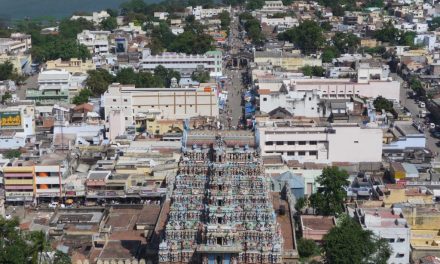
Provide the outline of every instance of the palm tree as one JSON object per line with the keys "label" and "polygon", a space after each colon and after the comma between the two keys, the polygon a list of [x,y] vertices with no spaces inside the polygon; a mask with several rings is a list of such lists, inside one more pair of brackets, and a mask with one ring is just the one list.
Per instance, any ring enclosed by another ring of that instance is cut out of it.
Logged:
{"label": "palm tree", "polygon": [[37,232],[32,232],[30,235],[30,240],[32,243],[31,249],[32,251],[32,263],[35,264],[41,264],[41,260],[42,254],[49,246],[49,244],[47,240],[46,239],[46,234],[42,231],[35,231]]}

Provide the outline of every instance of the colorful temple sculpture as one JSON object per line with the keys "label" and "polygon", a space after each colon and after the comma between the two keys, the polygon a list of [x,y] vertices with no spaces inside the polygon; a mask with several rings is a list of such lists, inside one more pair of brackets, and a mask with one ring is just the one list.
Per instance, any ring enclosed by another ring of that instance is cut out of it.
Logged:
{"label": "colorful temple sculpture", "polygon": [[264,175],[261,160],[258,153],[251,144],[253,135],[247,134],[238,135],[232,138],[224,131],[199,131],[188,136],[179,165],[179,170],[174,181],[174,189],[171,199],[171,207],[165,233],[159,249],[159,263],[190,263],[213,264],[258,263],[282,263],[283,245],[283,239],[270,198],[269,181]]}

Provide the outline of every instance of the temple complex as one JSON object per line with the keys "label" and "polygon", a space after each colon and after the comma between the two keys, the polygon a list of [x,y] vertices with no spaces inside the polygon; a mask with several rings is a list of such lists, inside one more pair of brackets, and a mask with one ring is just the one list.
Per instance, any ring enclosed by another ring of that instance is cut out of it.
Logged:
{"label": "temple complex", "polygon": [[245,131],[233,131],[203,131],[199,130],[190,132],[185,138],[182,156],[179,165],[179,169],[175,179],[173,192],[171,196],[171,206],[164,236],[160,245],[159,256],[160,263],[192,263],[215,264],[258,263],[282,263],[283,249],[283,239],[270,196],[269,184],[270,180],[265,177],[260,157],[255,148],[253,134]]}

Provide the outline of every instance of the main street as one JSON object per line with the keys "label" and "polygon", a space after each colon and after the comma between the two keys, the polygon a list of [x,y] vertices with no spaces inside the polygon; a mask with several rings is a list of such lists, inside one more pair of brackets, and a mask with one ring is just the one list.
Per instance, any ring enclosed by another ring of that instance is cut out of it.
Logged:
{"label": "main street", "polygon": [[[227,91],[228,95],[227,100],[224,111],[221,112],[220,119],[221,125],[227,129],[229,125],[232,127],[237,127],[243,115],[242,96],[242,92],[246,89],[242,82],[242,74],[246,72],[246,69],[241,69],[238,66],[237,69],[232,69],[227,66],[227,59],[223,63],[223,75],[228,78],[224,80],[224,86],[223,90]],[[225,56],[227,58],[232,59],[234,55],[238,53],[243,45],[243,41],[239,37],[239,22],[237,17],[233,15],[233,20],[231,21],[230,34],[228,40],[229,52],[226,53]]]}
{"label": "main street", "polygon": [[[420,123],[423,124],[425,123],[425,119],[419,117],[420,110],[427,110],[424,108],[420,108],[418,104],[414,99],[408,98],[408,94],[410,90],[409,86],[401,85],[401,91],[400,102],[402,106],[403,106],[410,112],[414,122],[418,124]],[[431,133],[427,127],[424,132],[426,139],[426,147],[434,153],[440,153],[440,148],[437,144],[440,140],[434,137],[433,137]],[[397,75],[393,74],[392,77],[400,81],[404,84],[404,81]],[[440,157],[435,157],[437,161]]]}

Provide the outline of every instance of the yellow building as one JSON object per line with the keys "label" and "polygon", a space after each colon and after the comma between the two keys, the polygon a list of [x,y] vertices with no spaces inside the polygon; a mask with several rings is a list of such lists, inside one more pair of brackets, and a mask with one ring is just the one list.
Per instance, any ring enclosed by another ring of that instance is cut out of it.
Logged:
{"label": "yellow building", "polygon": [[385,194],[383,200],[385,207],[390,207],[394,204],[403,203],[408,203],[416,205],[424,205],[433,204],[433,196],[431,192],[426,188],[419,187],[407,188],[401,185],[394,184],[387,184],[384,192]]}
{"label": "yellow building", "polygon": [[262,64],[269,63],[274,66],[282,67],[286,70],[296,71],[303,67],[307,65],[312,66],[322,66],[322,60],[316,58],[304,56],[300,54],[291,53],[274,51],[257,51],[254,55],[254,62],[258,64]]}
{"label": "yellow building", "polygon": [[33,200],[35,187],[34,174],[34,167],[32,162],[15,161],[11,166],[7,166],[3,168],[4,178],[4,185],[6,201],[17,202],[30,202]]}
{"label": "yellow building", "polygon": [[424,256],[429,255],[440,257],[440,211],[436,208],[432,206],[415,206],[403,208],[403,214],[411,228],[411,250],[412,248],[411,256],[413,261],[417,260]]}
{"label": "yellow building", "polygon": [[0,63],[2,64],[8,61],[11,62],[17,72],[17,74],[21,75],[26,73],[30,73],[31,72],[31,68],[32,60],[31,54],[26,54],[22,53],[24,54],[15,54],[11,55],[5,54],[0,54]]}
{"label": "yellow building", "polygon": [[81,59],[73,58],[67,61],[63,61],[60,59],[49,61],[46,62],[45,69],[47,70],[60,69],[64,69],[72,74],[75,73],[87,73],[87,71],[91,70],[95,70],[96,68],[95,64],[90,60],[82,61]]}
{"label": "yellow building", "polygon": [[378,46],[378,43],[376,39],[374,39],[362,38],[360,43],[361,47],[374,48]]}

